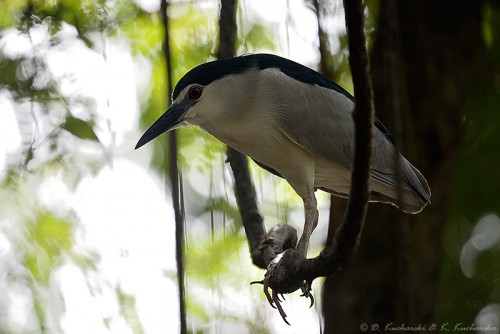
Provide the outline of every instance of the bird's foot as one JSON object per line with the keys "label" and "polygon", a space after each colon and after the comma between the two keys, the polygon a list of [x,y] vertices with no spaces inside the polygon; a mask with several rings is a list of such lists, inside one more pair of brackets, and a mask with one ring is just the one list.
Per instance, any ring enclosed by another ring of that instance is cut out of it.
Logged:
{"label": "bird's foot", "polygon": [[283,319],[286,324],[290,325],[286,318],[287,316],[283,309],[281,305],[282,300],[280,299],[279,295],[285,300],[284,295],[282,294],[277,294],[273,289],[270,295],[269,290],[269,276],[267,276],[264,280],[251,282],[250,284],[263,284],[263,290],[266,297],[269,303],[273,308],[278,309],[279,312]]}
{"label": "bird's foot", "polygon": [[312,282],[310,281],[304,281],[304,285],[301,288],[302,294],[299,296],[303,297],[310,298],[311,302],[310,306],[308,307],[311,308],[314,304],[314,298],[311,292],[312,288]]}
{"label": "bird's foot", "polygon": [[[285,299],[284,295],[273,290],[269,294],[269,282],[270,278],[268,275],[264,280],[260,281],[254,281],[249,284],[263,284],[263,290],[266,297],[270,305],[274,308],[278,310],[283,319],[286,324],[290,325],[286,318],[287,316],[283,309],[281,304]],[[304,285],[300,288],[302,292],[301,296],[310,298],[311,301],[310,308],[314,305],[314,299],[311,293],[311,282],[304,282]]]}
{"label": "bird's foot", "polygon": [[[302,291],[302,296],[310,298],[311,302],[310,308],[314,303],[314,299],[311,293],[311,281],[305,281],[297,277],[295,270],[300,266],[298,262],[305,260],[297,251],[291,249],[278,255],[268,266],[265,277],[262,281],[255,281],[250,284],[263,284],[263,291],[268,301],[273,308],[277,309],[285,322],[290,325],[286,318],[287,316],[283,309],[280,297],[285,301],[284,294],[293,292],[299,289]],[[269,293],[269,288],[271,288],[271,293]]]}

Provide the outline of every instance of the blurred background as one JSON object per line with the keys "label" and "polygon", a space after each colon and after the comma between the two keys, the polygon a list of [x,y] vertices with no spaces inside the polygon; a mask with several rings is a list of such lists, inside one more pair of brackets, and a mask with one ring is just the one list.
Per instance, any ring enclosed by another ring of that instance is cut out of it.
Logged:
{"label": "blurred background", "polygon": [[[182,204],[185,215],[185,278],[188,332],[196,333],[357,333],[363,323],[372,331],[390,326],[430,325],[471,332],[500,333],[500,98],[500,8],[496,1],[367,1],[366,22],[377,114],[394,136],[402,153],[427,177],[433,191],[432,204],[417,216],[402,215],[394,208],[372,203],[358,254],[351,265],[336,276],[314,281],[315,306],[310,310],[308,301],[293,293],[284,303],[291,327],[268,304],[260,288],[248,282],[261,279],[265,273],[252,264],[232,188],[232,173],[226,162],[225,146],[195,127],[178,130]],[[164,138],[134,152],[139,135],[168,107],[166,68],[162,47],[164,35],[159,0],[41,1],[3,0],[0,9],[0,333],[175,333],[180,330],[176,278],[174,222]],[[352,93],[342,3],[336,0],[239,0],[237,7],[237,54],[267,52],[282,55],[322,72]],[[216,59],[220,1],[169,1],[169,27],[173,82],[197,64]],[[286,183],[250,163],[259,203],[267,227],[286,222],[301,230],[304,215],[301,200]],[[345,201],[317,191],[321,218],[313,236],[311,256],[317,255],[331,240],[330,233],[341,222]]]}

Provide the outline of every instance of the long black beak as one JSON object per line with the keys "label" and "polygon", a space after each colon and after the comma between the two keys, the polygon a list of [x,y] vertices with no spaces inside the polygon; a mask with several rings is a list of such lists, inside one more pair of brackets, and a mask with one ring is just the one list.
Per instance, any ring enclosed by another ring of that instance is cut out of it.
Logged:
{"label": "long black beak", "polygon": [[145,132],[139,140],[135,148],[137,149],[149,142],[158,136],[172,129],[182,121],[184,115],[187,110],[186,107],[178,104],[172,104],[164,114]]}

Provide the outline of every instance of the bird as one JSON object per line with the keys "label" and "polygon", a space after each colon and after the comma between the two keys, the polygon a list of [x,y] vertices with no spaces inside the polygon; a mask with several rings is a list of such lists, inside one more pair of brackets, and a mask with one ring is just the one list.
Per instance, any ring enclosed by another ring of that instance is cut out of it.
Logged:
{"label": "bird", "polygon": [[[278,176],[284,178],[303,200],[305,216],[304,228],[295,249],[303,256],[307,256],[310,237],[318,222],[318,212],[315,191],[319,189],[340,197],[349,198],[354,146],[354,125],[352,114],[355,104],[355,98],[342,87],[314,70],[291,60],[272,54],[249,54],[232,58],[209,61],[191,69],[179,80],[172,93],[172,103],[165,113],[150,126],[139,140],[135,148],[139,148],[163,133],[188,125],[195,125],[226,144],[253,159],[257,165]],[[372,157],[372,167],[369,181],[370,193],[369,201],[392,204],[404,212],[414,214],[418,213],[430,202],[431,192],[426,179],[412,164],[397,151],[390,132],[375,116]],[[396,153],[399,158],[401,180],[397,180],[395,161]],[[401,186],[401,197],[398,196],[397,186]]]}

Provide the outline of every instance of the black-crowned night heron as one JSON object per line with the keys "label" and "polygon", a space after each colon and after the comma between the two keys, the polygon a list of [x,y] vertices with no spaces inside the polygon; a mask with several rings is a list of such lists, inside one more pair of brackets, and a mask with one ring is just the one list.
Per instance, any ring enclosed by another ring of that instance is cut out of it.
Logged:
{"label": "black-crowned night heron", "polygon": [[[318,216],[315,189],[321,189],[334,195],[347,198],[349,194],[354,141],[354,125],[352,117],[354,99],[347,91],[315,71],[295,62],[271,54],[255,54],[228,59],[212,61],[195,67],[180,79],[173,92],[173,104],[141,137],[135,148],[139,148],[164,132],[190,124],[196,125],[228,145],[249,156],[259,165],[272,173],[285,178],[303,200],[305,209],[305,225],[296,249],[306,257],[310,236],[317,224]],[[401,155],[400,182],[396,181],[395,160],[395,149],[389,133],[380,121],[376,118],[370,187],[370,201],[390,203],[409,213],[419,213],[430,200],[430,190],[425,177]],[[401,203],[398,202],[397,183],[402,187]]]}

